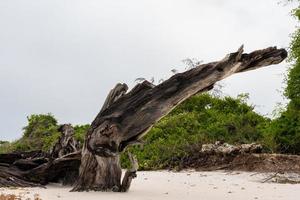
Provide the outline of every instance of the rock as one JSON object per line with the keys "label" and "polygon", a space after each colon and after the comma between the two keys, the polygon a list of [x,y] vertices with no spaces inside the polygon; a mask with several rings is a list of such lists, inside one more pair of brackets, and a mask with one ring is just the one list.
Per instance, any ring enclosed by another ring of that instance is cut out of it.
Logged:
{"label": "rock", "polygon": [[216,144],[203,144],[202,147],[201,152],[206,153],[210,153],[233,154],[252,153],[261,153],[262,149],[262,145],[254,143],[248,144],[235,145],[231,145],[227,143],[223,143],[219,141],[218,141],[214,143]]}

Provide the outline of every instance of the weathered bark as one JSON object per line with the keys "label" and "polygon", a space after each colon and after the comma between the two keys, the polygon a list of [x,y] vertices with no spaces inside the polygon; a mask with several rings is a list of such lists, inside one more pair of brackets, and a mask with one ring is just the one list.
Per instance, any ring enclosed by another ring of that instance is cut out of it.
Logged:
{"label": "weathered bark", "polygon": [[128,152],[129,159],[132,166],[131,165],[131,169],[128,169],[125,173],[124,178],[123,178],[121,187],[120,192],[127,192],[129,190],[132,180],[132,179],[136,177],[136,173],[138,169],[138,163],[136,157],[129,153]]}
{"label": "weathered bark", "polygon": [[119,154],[129,145],[139,142],[139,140],[153,125],[157,121],[167,114],[174,108],[183,101],[194,94],[212,89],[215,83],[235,73],[243,72],[274,64],[278,64],[286,58],[287,52],[283,49],[279,49],[272,47],[247,54],[243,54],[243,46],[238,51],[230,54],[220,61],[200,65],[188,71],[174,75],[171,78],[156,86],[146,81],[134,87],[130,92],[126,93],[128,87],[124,84],[118,84],[110,93],[103,107],[92,123],[87,135],[83,149],[79,177],[78,181],[73,191],[91,190],[112,191],[127,191],[134,174],[131,174],[130,178],[123,181],[126,185],[126,190],[122,189],[121,178],[121,170],[119,162]]}
{"label": "weathered bark", "polygon": [[[81,155],[81,151],[77,151],[56,159],[50,159],[48,162],[38,166],[30,170],[26,171],[22,173],[22,177],[26,180],[44,185],[48,184],[50,182],[61,182],[65,181],[66,176],[69,181],[70,180],[68,176],[69,173],[73,172],[77,172],[78,175],[78,170],[80,165]],[[73,182],[68,183],[72,185],[75,180],[73,180]],[[75,178],[77,179],[77,175]]]}
{"label": "weathered bark", "polygon": [[0,154],[0,162],[1,164],[5,163],[8,164],[12,164],[18,160],[23,159],[32,159],[42,157],[47,157],[48,155],[48,154],[41,151],[31,151],[29,152],[18,152],[10,153]]}
{"label": "weathered bark", "polygon": [[[134,176],[137,169],[131,173],[127,173],[127,176],[123,178],[125,179],[124,186],[123,188],[121,182],[122,168],[121,170],[119,155],[116,154],[111,156],[94,156],[88,149],[85,142],[82,152],[82,156],[81,161],[85,163],[84,168],[79,169],[80,173],[79,175],[81,178],[76,184],[72,191],[87,191],[91,190],[100,191],[125,191],[129,190],[124,188],[129,187],[131,182],[130,178]],[[110,92],[106,99],[104,104],[100,111],[100,113],[107,109],[111,105],[125,94],[128,88],[126,84],[117,84]]]}
{"label": "weathered bark", "polygon": [[[77,172],[78,176],[78,171],[80,164],[81,156],[81,152],[80,151],[72,153],[62,157],[54,159],[50,157],[46,158],[44,157],[40,158],[48,161],[37,165],[35,165],[35,160],[27,159],[21,159],[22,164],[19,163],[19,160],[17,160],[18,164],[12,164],[0,165],[0,187],[17,186],[22,187],[26,187],[39,186],[44,185],[50,182],[60,182],[64,180],[70,172]],[[74,180],[70,184],[74,183],[76,181]]]}
{"label": "weathered bark", "polygon": [[81,159],[81,152],[78,148],[78,144],[73,137],[73,128],[69,125],[62,125],[60,129],[62,135],[49,154],[40,151],[12,153],[8,154],[0,154],[0,186],[10,186],[27,187],[44,185],[50,182],[61,182],[64,184],[68,184],[73,185],[78,177],[78,173]]}
{"label": "weathered bark", "polygon": [[74,138],[74,128],[70,125],[72,124],[64,124],[60,126],[59,130],[62,134],[60,138],[56,144],[54,145],[50,151],[51,156],[54,158],[58,158],[63,156],[80,150],[79,143]]}

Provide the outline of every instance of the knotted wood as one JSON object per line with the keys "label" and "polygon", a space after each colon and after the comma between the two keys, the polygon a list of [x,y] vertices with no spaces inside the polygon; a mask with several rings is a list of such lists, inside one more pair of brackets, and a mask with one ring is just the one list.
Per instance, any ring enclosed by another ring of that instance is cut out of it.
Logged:
{"label": "knotted wood", "polygon": [[60,126],[59,131],[62,133],[61,136],[55,145],[51,148],[50,153],[50,155],[54,158],[58,158],[63,156],[80,150],[79,146],[80,146],[78,141],[75,140],[74,135],[74,129],[71,124],[64,124]]}

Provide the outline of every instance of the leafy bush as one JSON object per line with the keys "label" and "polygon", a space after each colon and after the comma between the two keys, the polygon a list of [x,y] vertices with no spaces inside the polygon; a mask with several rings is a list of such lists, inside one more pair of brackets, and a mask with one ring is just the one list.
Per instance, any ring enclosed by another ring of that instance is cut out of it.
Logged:
{"label": "leafy bush", "polygon": [[[3,153],[15,151],[27,151],[38,150],[49,151],[54,145],[58,140],[61,135],[62,134],[58,131],[59,127],[55,118],[52,114],[34,114],[28,117],[27,116],[28,121],[28,125],[23,128],[24,132],[22,138],[10,143],[6,142],[0,142],[0,153]],[[74,125],[74,132],[75,138],[83,145],[85,135],[90,125],[86,124],[87,125]]]}
{"label": "leafy bush", "polygon": [[[290,56],[289,58],[292,65],[288,73],[287,82],[287,86],[285,90],[285,96],[290,100],[285,110],[281,112],[281,115],[275,119],[268,125],[264,131],[267,139],[265,141],[269,143],[277,152],[299,154],[300,152],[300,28],[298,28],[293,35],[292,40],[290,46]],[[300,7],[294,10],[294,16],[300,21]]]}
{"label": "leafy bush", "polygon": [[10,147],[10,143],[7,141],[0,141],[0,153],[4,153],[8,152]]}
{"label": "leafy bush", "polygon": [[[199,146],[203,143],[212,143],[219,140],[233,144],[247,143],[263,141],[264,137],[262,130],[265,127],[269,120],[253,111],[253,107],[246,104],[247,95],[241,95],[237,98],[227,97],[221,98],[215,97],[207,93],[191,97],[176,108],[168,115],[159,121],[149,132],[144,138],[145,144],[143,148],[137,147],[133,147],[129,148],[137,157],[140,162],[141,169],[158,169],[167,167],[171,161],[175,158],[186,156],[192,153],[191,147]],[[122,155],[122,161],[123,167],[128,166],[126,155]]]}
{"label": "leafy bush", "polygon": [[84,142],[85,136],[87,132],[90,127],[90,125],[88,124],[84,124],[86,125],[75,125],[74,128],[75,135],[75,139],[80,142],[81,146]]}
{"label": "leafy bush", "polygon": [[279,118],[273,120],[264,130],[266,136],[266,140],[275,152],[286,153],[299,154],[300,152],[300,111],[298,110],[287,109]]}
{"label": "leafy bush", "polygon": [[41,150],[48,151],[54,144],[58,139],[61,133],[58,131],[58,127],[57,121],[52,114],[34,114],[28,117],[27,116],[28,125],[23,128],[24,132],[22,138],[13,142],[9,144],[5,147],[5,150],[3,146],[3,152],[14,151],[22,151]]}

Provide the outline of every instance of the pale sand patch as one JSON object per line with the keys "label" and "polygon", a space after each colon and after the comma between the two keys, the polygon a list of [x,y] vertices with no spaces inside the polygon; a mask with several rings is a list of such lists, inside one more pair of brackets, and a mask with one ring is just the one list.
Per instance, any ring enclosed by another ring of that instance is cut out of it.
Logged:
{"label": "pale sand patch", "polygon": [[22,199],[34,199],[34,195],[38,194],[42,200],[97,200],[101,199],[110,200],[160,200],[164,199],[168,200],[224,200],[246,200],[250,199],[275,200],[279,199],[284,200],[295,200],[300,198],[300,184],[288,184],[264,183],[260,182],[270,175],[264,174],[258,174],[246,172],[224,172],[220,171],[214,172],[198,172],[188,171],[182,172],[154,171],[148,172],[138,172],[138,176],[133,182],[129,192],[125,193],[99,192],[69,192],[71,188],[52,184],[47,186],[47,189],[38,188],[8,189],[0,188],[0,193],[7,194],[14,194],[22,196]]}

